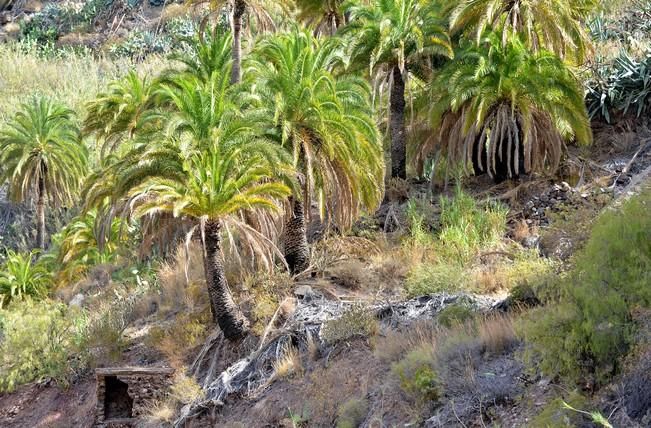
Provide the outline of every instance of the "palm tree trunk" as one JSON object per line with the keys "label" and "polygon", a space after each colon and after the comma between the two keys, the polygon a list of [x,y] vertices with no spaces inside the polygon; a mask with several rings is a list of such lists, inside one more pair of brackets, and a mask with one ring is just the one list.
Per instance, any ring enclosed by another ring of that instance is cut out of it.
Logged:
{"label": "palm tree trunk", "polygon": [[289,201],[292,210],[292,214],[288,216],[285,226],[284,238],[285,254],[285,258],[291,274],[296,274],[305,270],[309,265],[309,249],[306,231],[304,207],[302,201],[290,196]]}
{"label": "palm tree trunk", "polygon": [[406,179],[406,142],[405,119],[405,82],[401,70],[396,64],[392,69],[393,79],[390,95],[390,114],[389,123],[391,138],[391,177]]}
{"label": "palm tree trunk", "polygon": [[231,73],[231,85],[240,82],[241,78],[241,40],[242,18],[246,9],[246,4],[244,0],[234,0],[232,16],[232,26],[233,38],[232,57],[233,61]]}
{"label": "palm tree trunk", "polygon": [[36,207],[37,235],[37,245],[39,249],[45,250],[46,241],[45,218],[45,178],[42,171],[38,179],[38,197]]}
{"label": "palm tree trunk", "polygon": [[207,286],[211,304],[211,308],[214,322],[218,324],[224,335],[228,340],[233,341],[243,338],[248,332],[248,322],[239,308],[235,303],[230,292],[224,270],[224,262],[221,250],[221,222],[210,220],[205,224],[204,251],[204,264]]}

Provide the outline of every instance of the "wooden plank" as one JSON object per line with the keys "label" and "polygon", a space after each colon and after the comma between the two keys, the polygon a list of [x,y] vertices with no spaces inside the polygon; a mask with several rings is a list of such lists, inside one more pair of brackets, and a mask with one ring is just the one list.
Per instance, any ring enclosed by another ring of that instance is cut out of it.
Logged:
{"label": "wooden plank", "polygon": [[94,371],[98,377],[103,376],[121,376],[144,375],[165,375],[174,373],[174,369],[167,367],[105,367],[103,368],[98,368]]}

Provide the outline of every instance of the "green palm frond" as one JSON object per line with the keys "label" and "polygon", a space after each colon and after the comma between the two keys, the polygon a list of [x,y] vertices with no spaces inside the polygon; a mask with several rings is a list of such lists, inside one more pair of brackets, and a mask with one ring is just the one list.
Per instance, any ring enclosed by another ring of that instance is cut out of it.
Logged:
{"label": "green palm frond", "polygon": [[509,34],[516,33],[523,39],[528,47],[536,50],[545,49],[553,52],[562,58],[570,58],[580,64],[590,48],[585,21],[600,3],[596,0],[463,0],[451,11],[450,26],[452,34],[461,33],[473,34],[478,42],[486,30],[504,28],[503,42],[506,43]]}
{"label": "green palm frond", "polygon": [[79,131],[73,120],[74,111],[46,98],[34,98],[21,107],[20,111],[0,130],[0,183],[9,182],[9,196],[16,201],[24,201],[28,196],[36,193],[39,180],[43,179],[45,197],[54,205],[72,203],[81,181],[87,173],[87,150],[81,141]]}
{"label": "green palm frond", "polygon": [[369,5],[353,3],[348,9],[351,21],[342,31],[344,36],[349,35],[349,51],[351,67],[369,66],[371,72],[382,65],[399,66],[402,72],[427,62],[434,56],[453,57],[453,52],[450,39],[447,33],[447,24],[438,1],[410,0],[375,0]]}
{"label": "green palm frond", "polygon": [[293,155],[293,161],[304,177],[303,198],[308,201],[314,199],[319,200],[322,216],[327,212],[342,227],[348,227],[363,210],[371,211],[380,203],[383,187],[383,159],[381,145],[370,105],[370,89],[363,80],[353,75],[334,76],[330,70],[342,60],[335,41],[321,41],[305,31],[295,30],[291,33],[272,37],[260,41],[249,64],[246,80],[255,83],[255,92],[262,117],[271,118],[268,136],[276,141]]}
{"label": "green palm frond", "polygon": [[95,135],[101,144],[101,156],[103,157],[117,149],[118,145],[139,135],[146,135],[155,132],[161,125],[161,116],[155,107],[156,103],[154,96],[156,84],[148,79],[139,77],[135,72],[131,71],[124,78],[110,83],[107,92],[101,93],[86,105],[87,113],[82,129],[85,134]]}

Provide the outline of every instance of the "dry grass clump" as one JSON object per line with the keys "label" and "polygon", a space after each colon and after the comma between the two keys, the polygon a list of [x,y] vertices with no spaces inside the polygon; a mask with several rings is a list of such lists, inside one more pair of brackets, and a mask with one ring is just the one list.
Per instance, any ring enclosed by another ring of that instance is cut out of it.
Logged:
{"label": "dry grass clump", "polygon": [[370,286],[370,273],[367,268],[367,265],[358,259],[352,259],[343,262],[334,267],[331,271],[335,283],[347,289],[356,290]]}
{"label": "dry grass clump", "polygon": [[159,299],[159,310],[163,312],[176,311],[183,308],[190,311],[198,310],[207,306],[208,300],[204,277],[202,252],[200,246],[194,242],[187,247],[183,244],[179,245],[173,259],[163,264],[159,269],[157,275],[160,288]]}
{"label": "dry grass clump", "polygon": [[174,421],[176,410],[174,403],[169,400],[161,400],[151,403],[148,408],[147,408],[143,426],[146,428],[154,428],[163,426],[166,424],[170,424]]}
{"label": "dry grass clump", "polygon": [[148,335],[145,339],[145,344],[151,348],[158,350],[166,359],[169,365],[177,369],[184,367],[192,357],[196,348],[203,343],[208,331],[210,324],[210,312],[207,310],[200,312],[181,313],[165,324],[155,326],[151,328]]}
{"label": "dry grass clump", "polygon": [[425,344],[432,346],[436,346],[437,336],[437,329],[434,323],[430,321],[418,321],[405,330],[389,330],[382,337],[378,337],[374,344],[374,355],[381,361],[387,363],[399,360],[408,350],[417,348]]}
{"label": "dry grass clump", "polygon": [[179,403],[182,404],[187,404],[202,398],[205,396],[205,392],[196,381],[196,380],[184,374],[186,370],[183,368],[177,371],[172,385],[170,389],[171,397]]}
{"label": "dry grass clump", "polygon": [[273,364],[273,369],[274,371],[273,378],[280,379],[293,375],[299,375],[303,373],[303,368],[299,352],[295,346],[286,346],[281,355]]}
{"label": "dry grass clump", "polygon": [[512,317],[505,315],[498,315],[496,316],[490,316],[481,321],[478,327],[479,339],[483,350],[492,354],[500,354],[511,349],[517,342],[517,338]]}

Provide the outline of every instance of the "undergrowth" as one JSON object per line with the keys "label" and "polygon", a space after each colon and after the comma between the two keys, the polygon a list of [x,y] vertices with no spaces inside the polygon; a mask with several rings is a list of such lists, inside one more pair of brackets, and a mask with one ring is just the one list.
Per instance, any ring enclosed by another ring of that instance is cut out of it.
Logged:
{"label": "undergrowth", "polygon": [[584,249],[576,256],[573,269],[561,283],[558,301],[532,312],[521,325],[522,333],[530,344],[529,356],[531,361],[537,363],[543,371],[551,375],[559,375],[566,379],[594,386],[603,384],[612,378],[620,369],[620,359],[631,346],[636,325],[631,315],[635,307],[649,308],[651,301],[651,219],[648,213],[651,202],[651,190],[647,190],[623,204],[620,209],[607,210],[598,219]]}

